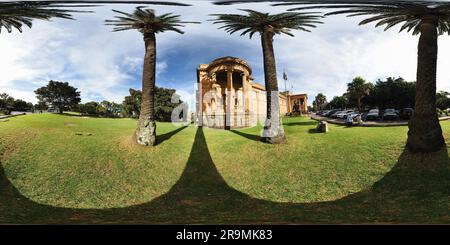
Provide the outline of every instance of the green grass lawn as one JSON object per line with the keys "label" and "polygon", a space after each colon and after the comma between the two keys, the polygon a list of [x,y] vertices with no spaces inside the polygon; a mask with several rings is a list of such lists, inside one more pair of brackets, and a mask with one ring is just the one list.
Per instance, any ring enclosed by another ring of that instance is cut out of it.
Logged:
{"label": "green grass lawn", "polygon": [[[447,149],[434,153],[422,155],[412,155],[402,151],[408,127],[348,127],[331,125],[329,134],[314,133],[316,122],[306,118],[285,118],[284,125],[288,141],[281,145],[270,145],[259,141],[260,127],[230,131],[192,127],[176,127],[169,123],[157,123],[158,145],[152,149],[134,145],[131,136],[136,126],[136,120],[91,118],[74,115],[39,114],[15,117],[6,122],[0,122],[0,223],[379,223],[383,222],[404,223],[450,223],[450,161]],[[450,136],[450,121],[441,124],[448,143]]]}

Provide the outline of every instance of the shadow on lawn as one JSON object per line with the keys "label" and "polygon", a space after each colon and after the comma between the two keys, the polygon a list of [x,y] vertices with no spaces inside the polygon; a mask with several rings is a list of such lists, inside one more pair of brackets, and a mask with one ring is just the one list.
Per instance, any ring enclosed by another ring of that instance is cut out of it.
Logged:
{"label": "shadow on lawn", "polygon": [[433,154],[414,155],[404,152],[393,169],[370,189],[359,192],[334,201],[311,203],[279,203],[254,198],[229,186],[217,170],[209,152],[202,128],[198,128],[188,161],[182,174],[176,184],[165,194],[147,203],[123,208],[99,209],[80,209],[60,208],[36,203],[23,196],[9,181],[0,165],[0,223],[259,223],[349,223],[392,222],[427,223],[431,221],[444,223],[450,220],[448,209],[450,186],[450,160],[446,149]]}
{"label": "shadow on lawn", "polygon": [[180,127],[167,133],[159,135],[156,136],[156,144],[158,145],[165,141],[169,139],[176,134],[186,128],[187,128],[187,126],[183,126],[181,127]]}
{"label": "shadow on lawn", "polygon": [[240,131],[234,130],[229,130],[234,133],[250,140],[256,141],[260,141],[263,139],[260,136],[252,134],[245,133]]}
{"label": "shadow on lawn", "polygon": [[293,122],[283,123],[283,125],[288,126],[304,126],[317,125],[318,122],[314,121],[305,121],[303,122]]}
{"label": "shadow on lawn", "polygon": [[308,133],[311,134],[315,134],[322,133],[320,132],[315,128],[310,128],[312,129],[308,129]]}

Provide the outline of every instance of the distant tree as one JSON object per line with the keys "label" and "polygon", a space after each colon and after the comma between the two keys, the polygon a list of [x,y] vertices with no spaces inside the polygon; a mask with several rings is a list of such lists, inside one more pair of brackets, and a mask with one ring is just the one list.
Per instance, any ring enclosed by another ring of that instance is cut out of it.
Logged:
{"label": "distant tree", "polygon": [[78,112],[85,115],[96,116],[98,116],[98,112],[97,108],[99,105],[99,103],[94,101],[93,101],[83,104],[79,104],[73,107],[72,111]]}
{"label": "distant tree", "polygon": [[123,113],[122,111],[124,117],[130,117],[135,118],[139,117],[142,98],[142,92],[139,90],[135,90],[131,88],[129,90],[130,95],[125,97],[123,102],[122,105],[123,109]]}
{"label": "distant tree", "polygon": [[172,111],[182,102],[180,99],[179,103],[172,103],[172,97],[176,92],[176,90],[167,88],[156,87],[155,94],[155,117],[157,121],[171,122],[171,117]]}
{"label": "distant tree", "polygon": [[352,82],[347,84],[347,96],[351,99],[355,99],[357,103],[358,110],[362,113],[362,105],[361,100],[370,93],[371,90],[373,86],[371,83],[367,83],[362,77],[355,77],[352,81]]}
{"label": "distant tree", "polygon": [[330,109],[347,108],[349,104],[349,101],[347,97],[345,96],[334,96],[332,100],[328,103],[327,107]]}
{"label": "distant tree", "polygon": [[313,102],[313,106],[316,111],[319,110],[323,109],[324,105],[327,103],[326,96],[324,94],[320,93],[319,92],[316,96],[314,101]]}
{"label": "distant tree", "polygon": [[0,96],[0,109],[2,113],[7,114],[7,115],[11,113],[11,111],[13,108],[14,103],[15,99],[7,94],[8,93],[1,93]]}
{"label": "distant tree", "polygon": [[365,104],[374,107],[378,107],[383,109],[388,108],[414,108],[415,100],[415,82],[408,82],[401,78],[397,78],[389,77],[384,81],[378,80],[375,84],[369,95],[362,100],[363,104]]}
{"label": "distant tree", "polygon": [[112,102],[104,100],[98,104],[97,109],[98,115],[104,117],[119,117],[122,110],[122,106],[121,105],[114,102]]}
{"label": "distant tree", "polygon": [[41,101],[34,105],[35,110],[47,110],[48,108],[47,104],[46,103]]}
{"label": "distant tree", "polygon": [[43,102],[56,108],[57,108],[59,113],[63,113],[64,110],[68,110],[72,107],[76,105],[81,101],[80,96],[80,92],[77,91],[77,89],[71,86],[66,82],[60,82],[51,80],[47,86],[39,88],[40,89],[35,90],[36,96],[40,102]]}
{"label": "distant tree", "polygon": [[98,115],[98,111],[97,109],[99,105],[99,103],[94,101],[92,101],[84,104],[84,114],[91,115],[99,116]]}
{"label": "distant tree", "polygon": [[[180,99],[179,103],[172,103],[172,96],[176,93],[175,89],[164,88],[160,87],[155,87],[155,120],[168,122],[171,121],[171,117],[172,111],[182,102]],[[123,109],[123,113],[125,117],[135,117],[139,116],[142,94],[140,90],[129,89],[130,95],[126,96],[122,104]]]}
{"label": "distant tree", "polygon": [[446,91],[439,91],[436,95],[436,105],[438,109],[444,110],[450,108],[450,97],[449,99],[450,93]]}
{"label": "distant tree", "polygon": [[30,103],[20,99],[18,99],[14,101],[13,106],[13,110],[16,111],[25,111],[32,110],[33,108],[33,104]]}

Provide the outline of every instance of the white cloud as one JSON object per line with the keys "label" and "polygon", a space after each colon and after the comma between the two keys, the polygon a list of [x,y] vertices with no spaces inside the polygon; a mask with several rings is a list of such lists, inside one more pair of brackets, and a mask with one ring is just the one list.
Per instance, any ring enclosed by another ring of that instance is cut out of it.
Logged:
{"label": "white cloud", "polygon": [[[9,93],[14,97],[36,102],[33,90],[46,84],[48,80],[67,80],[82,91],[83,101],[105,99],[121,102],[131,84],[140,88],[140,76],[144,47],[141,35],[135,31],[111,33],[111,26],[105,26],[103,20],[111,18],[115,15],[110,8],[131,11],[134,6],[116,5],[111,7],[98,7],[95,14],[76,14],[78,21],[56,20],[52,22],[36,21],[32,29],[20,34],[16,32],[9,34],[2,32],[0,38],[0,91]],[[277,62],[280,89],[284,89],[282,73],[284,68],[294,86],[294,92],[305,92],[309,94],[311,103],[315,94],[322,92],[329,98],[343,93],[348,82],[355,76],[360,75],[371,81],[389,76],[401,76],[408,80],[415,80],[417,38],[406,33],[398,34],[395,29],[385,32],[372,26],[357,26],[357,20],[341,17],[330,17],[323,20],[327,22],[310,33],[296,32],[296,38],[277,36],[275,40],[275,51]],[[257,36],[250,40],[237,34],[229,35],[207,20],[213,18],[207,14],[216,13],[237,13],[239,8],[248,8],[275,13],[288,9],[284,7],[268,7],[268,3],[249,4],[230,6],[214,6],[208,1],[194,1],[195,7],[152,6],[157,13],[172,12],[182,15],[183,20],[203,21],[202,25],[186,25],[184,36],[174,33],[165,33],[158,36],[158,51],[157,76],[180,72],[168,61],[167,56],[182,50],[187,50],[193,45],[203,45],[205,40],[216,40],[228,44],[230,53],[236,54],[245,53],[247,60],[254,69],[254,76],[258,82],[263,83],[261,46]],[[449,90],[450,68],[450,37],[441,36],[439,44],[438,89]],[[184,101],[192,101],[194,81],[187,79],[175,84]],[[220,43],[206,43],[203,51],[213,53]],[[193,68],[189,75],[196,74]]]}
{"label": "white cloud", "polygon": [[[279,69],[285,68],[294,86],[294,92],[307,92],[310,96],[310,104],[313,100],[315,95],[320,92],[325,94],[330,99],[334,96],[342,94],[346,89],[346,84],[356,76],[361,76],[371,82],[391,76],[396,77],[400,76],[409,81],[415,81],[417,57],[417,50],[418,36],[413,36],[408,33],[396,33],[395,28],[385,32],[380,28],[376,29],[372,26],[357,26],[356,21],[341,17],[333,17],[326,20],[325,25],[318,28],[311,33],[299,33],[297,38],[283,38],[276,41],[275,45]],[[439,41],[440,49],[438,64],[438,78],[437,85],[438,89],[449,90],[450,70],[446,69],[450,64],[450,60],[447,55],[450,48],[449,37],[441,36]],[[338,31],[333,31],[335,27]]]}

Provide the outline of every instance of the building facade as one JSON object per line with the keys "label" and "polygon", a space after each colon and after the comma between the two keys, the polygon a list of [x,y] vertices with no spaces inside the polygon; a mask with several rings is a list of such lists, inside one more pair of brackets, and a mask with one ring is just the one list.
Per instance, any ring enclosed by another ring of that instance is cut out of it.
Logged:
{"label": "building facade", "polygon": [[[197,111],[197,123],[202,126],[227,129],[249,127],[254,126],[259,122],[263,123],[266,116],[266,92],[264,86],[254,81],[252,75],[252,70],[248,63],[241,59],[233,57],[222,57],[215,60],[208,64],[201,64],[197,69],[197,97],[196,101]],[[292,113],[307,113],[307,94],[301,94],[293,95],[282,91],[279,95],[280,114],[284,115]]]}

